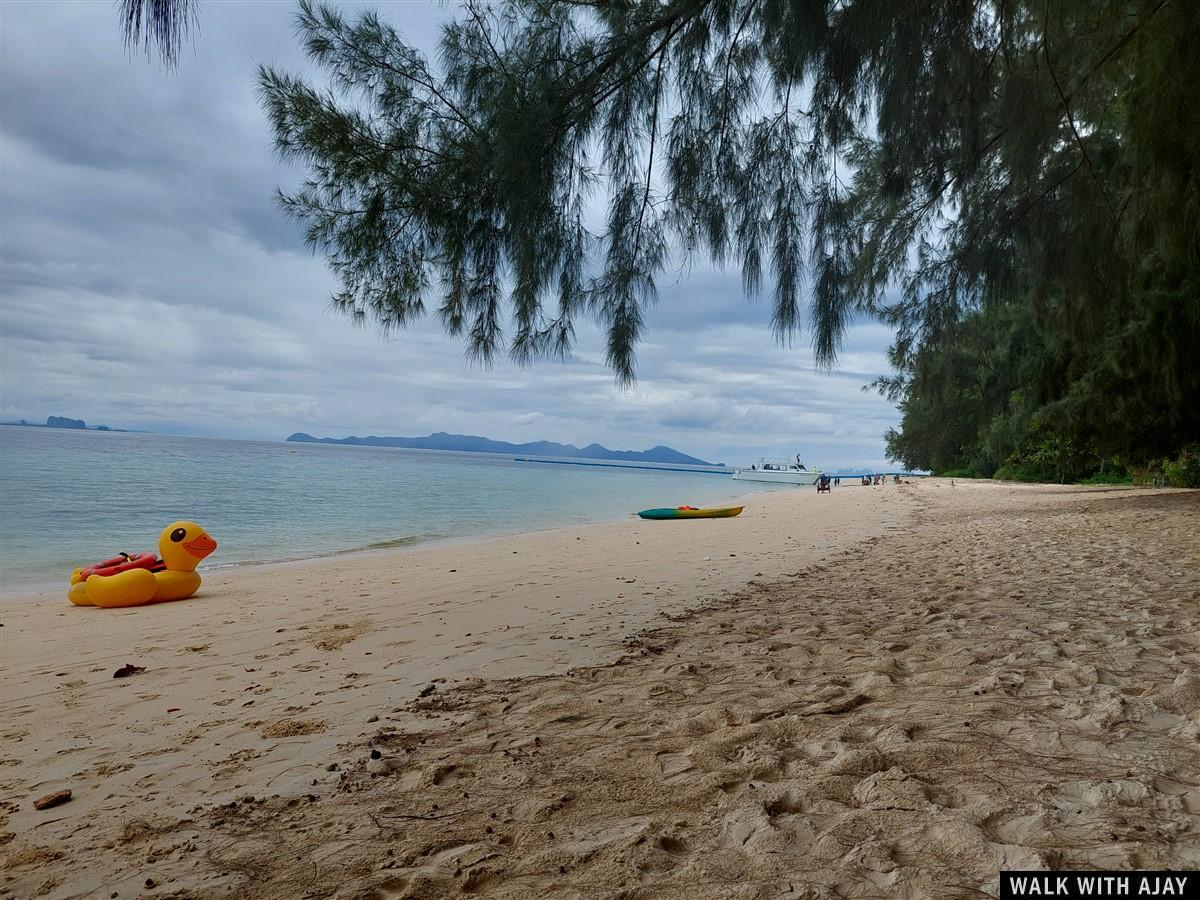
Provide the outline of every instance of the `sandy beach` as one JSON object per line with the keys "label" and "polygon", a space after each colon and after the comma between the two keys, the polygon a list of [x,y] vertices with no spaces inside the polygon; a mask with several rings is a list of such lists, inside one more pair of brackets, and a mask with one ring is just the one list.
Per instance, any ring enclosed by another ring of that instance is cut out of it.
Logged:
{"label": "sandy beach", "polygon": [[[1200,868],[1200,493],[934,481],[753,496],[740,519],[687,522],[623,522],[430,548],[212,571],[193,600],[126,610],[76,609],[60,593],[4,599],[0,754],[0,892],[11,897],[532,897],[916,897],[994,895],[1000,868]],[[71,789],[71,802],[38,812],[31,801],[58,789]],[[114,680],[125,662],[146,670]]]}

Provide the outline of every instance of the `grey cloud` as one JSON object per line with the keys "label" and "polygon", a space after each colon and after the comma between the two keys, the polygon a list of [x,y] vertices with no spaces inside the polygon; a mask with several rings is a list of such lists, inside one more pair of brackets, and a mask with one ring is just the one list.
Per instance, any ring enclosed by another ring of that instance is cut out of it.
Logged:
{"label": "grey cloud", "polygon": [[[664,442],[692,454],[733,462],[803,449],[814,461],[831,465],[882,460],[882,432],[896,420],[891,405],[859,388],[886,369],[887,330],[872,322],[853,325],[839,371],[827,376],[814,370],[805,333],[791,349],[778,346],[769,332],[769,303],[744,300],[737,270],[719,270],[699,261],[662,281],[660,304],[647,311],[648,337],[639,352],[639,385],[634,391],[620,391],[603,365],[603,337],[589,322],[578,323],[579,343],[563,364],[472,366],[431,319],[390,338],[356,327],[327,308],[335,279],[303,246],[299,230],[274,206],[275,185],[294,185],[303,172],[278,163],[251,82],[259,60],[299,72],[309,69],[292,32],[292,7],[280,4],[206,4],[194,53],[186,53],[177,76],[124,56],[111,5],[8,3],[0,46],[3,170],[0,329],[1,417],[33,419],[61,413],[121,427],[278,440],[295,429],[327,434],[471,432],[514,441],[542,439],[638,448]],[[440,5],[388,4],[381,10],[429,49],[447,9]]]}

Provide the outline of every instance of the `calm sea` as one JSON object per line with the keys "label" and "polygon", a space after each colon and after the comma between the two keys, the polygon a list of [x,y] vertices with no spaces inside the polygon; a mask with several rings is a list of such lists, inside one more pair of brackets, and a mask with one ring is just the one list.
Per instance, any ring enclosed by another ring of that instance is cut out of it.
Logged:
{"label": "calm sea", "polygon": [[192,519],[203,525],[221,545],[205,566],[306,558],[361,549],[403,546],[431,540],[508,533],[619,519],[645,507],[716,504],[747,492],[745,486],[721,475],[523,463],[501,455],[175,437],[156,435],[0,426],[0,586],[11,589],[66,581],[72,567],[115,555],[118,550],[155,550],[159,531],[174,519]]}

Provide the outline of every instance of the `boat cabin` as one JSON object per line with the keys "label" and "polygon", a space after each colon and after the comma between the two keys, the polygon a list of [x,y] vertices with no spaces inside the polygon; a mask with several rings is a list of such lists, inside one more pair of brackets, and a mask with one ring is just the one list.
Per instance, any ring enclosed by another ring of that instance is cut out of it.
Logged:
{"label": "boat cabin", "polygon": [[770,471],[807,471],[805,465],[798,459],[790,460],[786,458],[771,458],[761,457],[750,468],[751,470]]}

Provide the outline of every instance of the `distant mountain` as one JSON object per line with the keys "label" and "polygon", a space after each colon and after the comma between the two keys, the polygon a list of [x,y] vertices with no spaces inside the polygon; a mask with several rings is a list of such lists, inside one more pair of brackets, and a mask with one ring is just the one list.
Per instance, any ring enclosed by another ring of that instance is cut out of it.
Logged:
{"label": "distant mountain", "polygon": [[48,416],[46,423],[46,427],[80,429],[85,431],[87,427],[84,420],[74,419],[58,416]]}
{"label": "distant mountain", "polygon": [[440,432],[423,437],[414,438],[378,436],[335,438],[320,438],[298,431],[287,438],[289,442],[325,443],[417,449],[445,450],[617,461],[711,466],[723,464],[709,462],[687,455],[668,447],[660,445],[644,451],[621,451],[611,450],[596,443],[580,448],[573,445],[542,441],[517,444],[493,440],[483,437]]}
{"label": "distant mountain", "polygon": [[4,422],[0,424],[9,425],[80,430],[113,431],[124,431],[124,429],[113,429],[106,425],[101,424],[90,430],[84,420],[52,415],[48,417],[44,424],[30,422],[23,420],[16,422]]}

